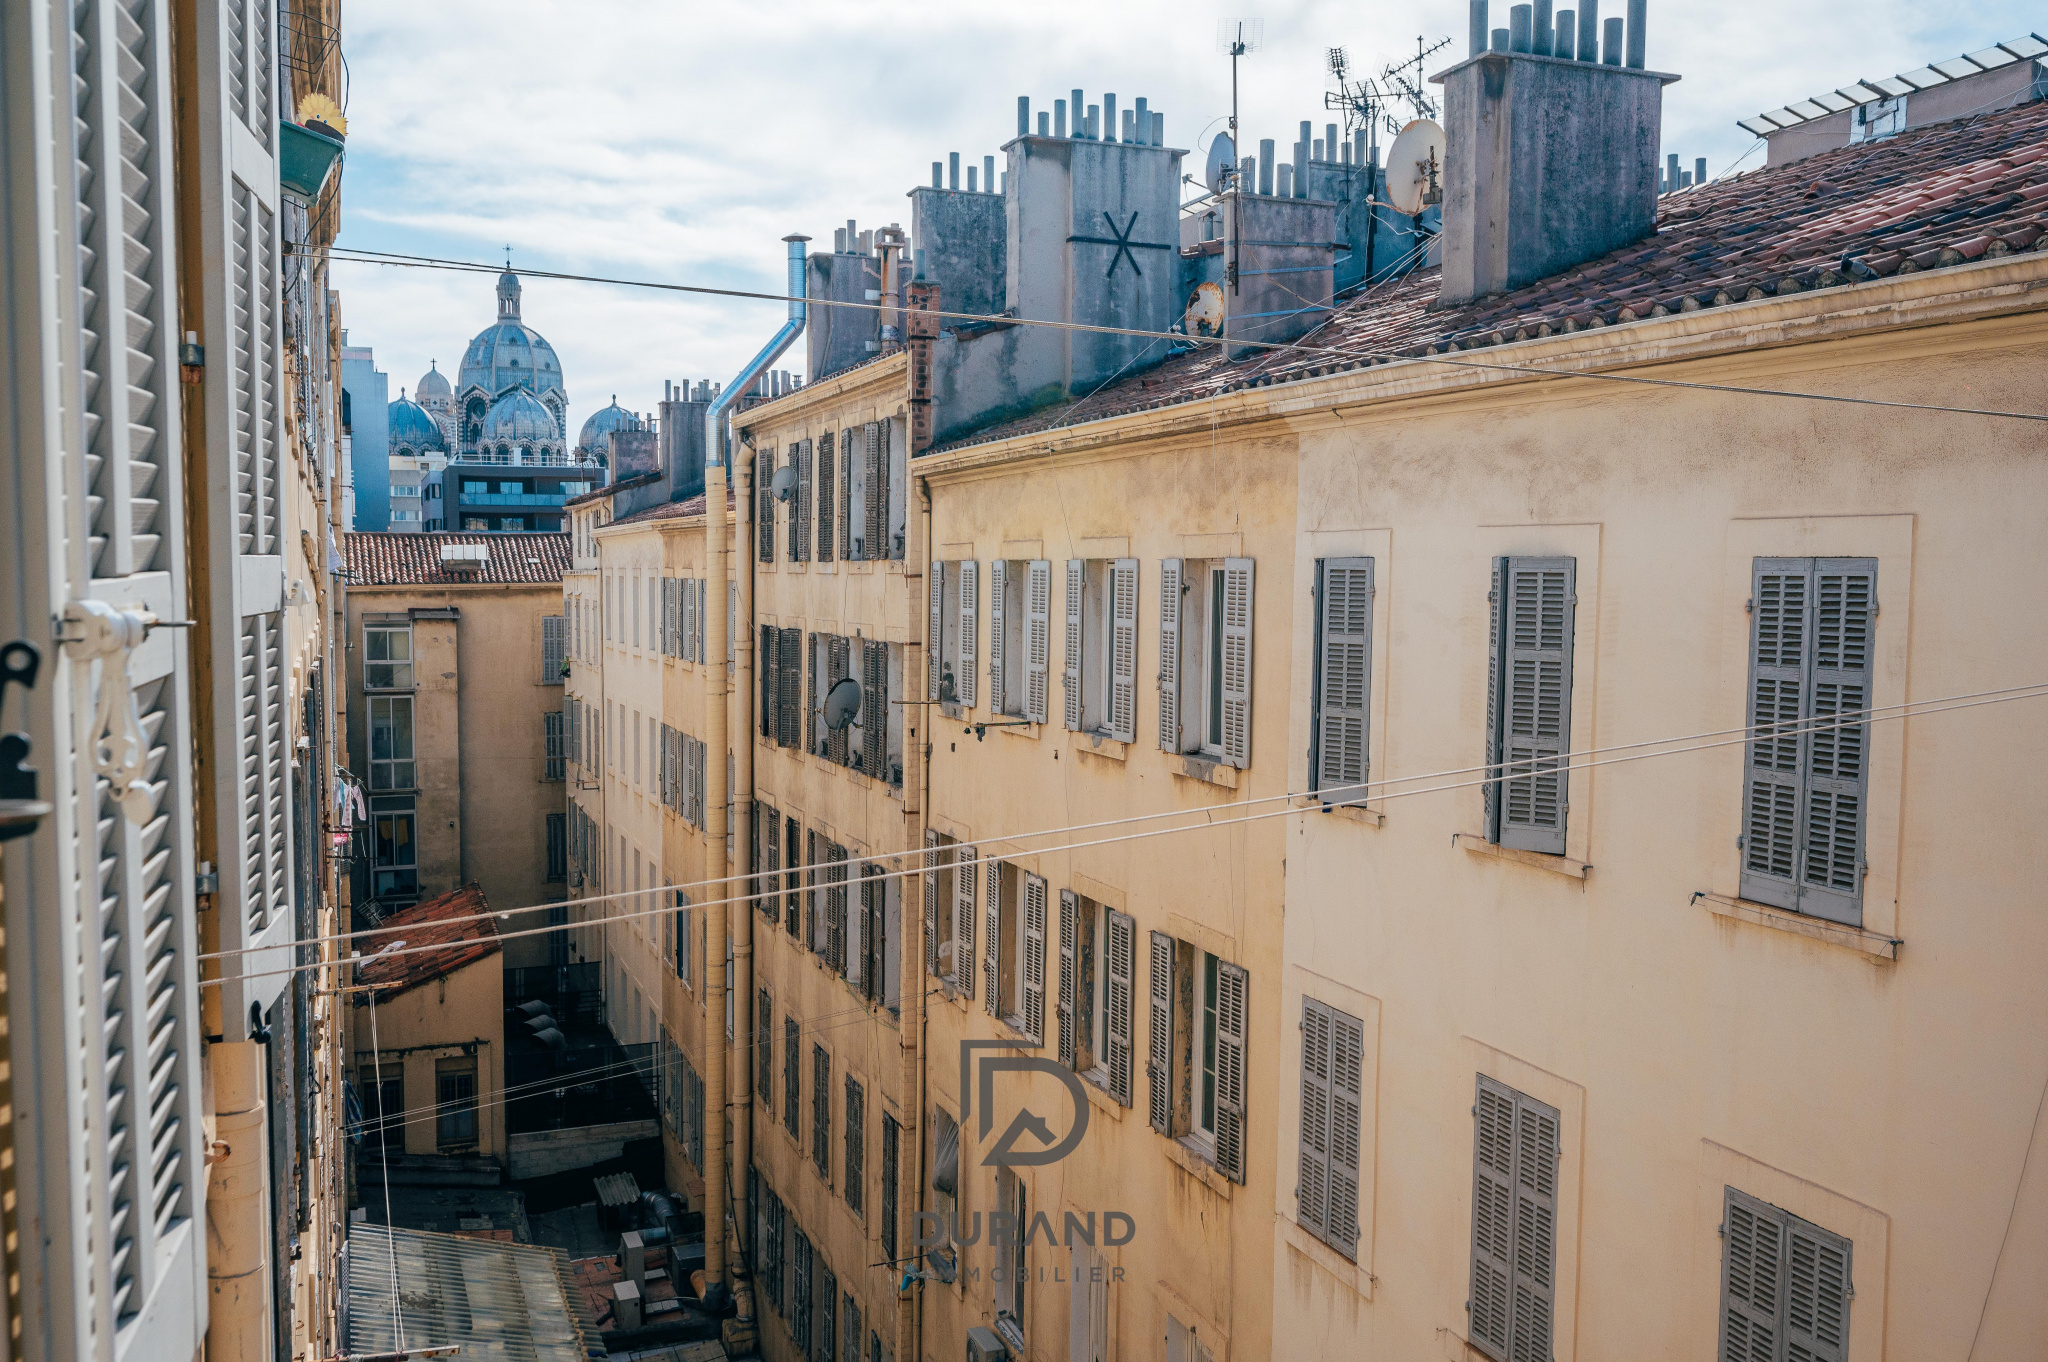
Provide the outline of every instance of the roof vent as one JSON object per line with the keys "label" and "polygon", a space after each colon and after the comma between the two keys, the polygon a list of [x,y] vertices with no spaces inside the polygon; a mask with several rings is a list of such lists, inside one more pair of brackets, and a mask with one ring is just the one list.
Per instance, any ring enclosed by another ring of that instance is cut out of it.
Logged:
{"label": "roof vent", "polygon": [[445,572],[468,575],[480,574],[489,566],[489,547],[482,544],[457,543],[440,545],[439,554],[442,568]]}

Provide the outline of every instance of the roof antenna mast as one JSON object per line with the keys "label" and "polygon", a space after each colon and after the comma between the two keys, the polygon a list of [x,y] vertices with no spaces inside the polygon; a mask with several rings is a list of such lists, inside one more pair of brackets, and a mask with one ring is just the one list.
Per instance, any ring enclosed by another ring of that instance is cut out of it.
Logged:
{"label": "roof antenna mast", "polygon": [[[1242,57],[1260,49],[1263,36],[1263,21],[1260,17],[1218,20],[1218,49],[1230,57],[1232,68],[1232,100],[1229,127],[1231,143],[1231,166],[1225,184],[1242,192],[1243,188],[1238,175],[1242,143],[1239,131],[1239,86],[1238,61]],[[1241,234],[1233,220],[1231,235],[1231,260],[1229,266],[1229,280],[1233,296],[1238,292],[1238,241]]]}

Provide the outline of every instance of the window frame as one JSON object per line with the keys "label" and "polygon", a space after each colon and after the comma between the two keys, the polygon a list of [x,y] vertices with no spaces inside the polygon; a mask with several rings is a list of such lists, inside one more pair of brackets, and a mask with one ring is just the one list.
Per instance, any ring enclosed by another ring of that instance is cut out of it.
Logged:
{"label": "window frame", "polygon": [[[370,800],[371,856],[371,897],[378,900],[417,897],[419,892],[418,873],[418,816],[416,796],[411,794],[391,795],[372,795]],[[409,859],[398,859],[394,850],[393,859],[385,860],[385,837],[379,826],[379,814],[406,821],[409,832],[403,844]],[[390,875],[394,882],[390,887],[380,887],[382,875]]]}
{"label": "window frame", "polygon": [[[435,1141],[437,1153],[481,1148],[483,1143],[480,1115],[479,1066],[474,1056],[458,1058],[440,1058],[435,1061]],[[460,1091],[466,1078],[467,1093]],[[450,1086],[458,1090],[451,1097]]]}
{"label": "window frame", "polygon": [[[413,693],[396,693],[368,695],[366,702],[366,720],[368,732],[370,791],[374,793],[394,793],[415,792],[419,789],[418,774],[416,708]],[[397,719],[401,713],[405,716],[402,727],[406,754],[396,755],[401,727]],[[376,755],[380,737],[390,744],[391,755],[380,757]],[[384,782],[379,781],[380,772],[387,773]],[[407,778],[398,784],[401,775]]]}
{"label": "window frame", "polygon": [[[415,675],[416,653],[413,625],[409,618],[402,622],[365,619],[362,624],[364,642],[362,684],[364,691],[412,691],[416,689]],[[405,656],[403,660],[376,657],[372,639],[391,635],[402,635],[405,641]],[[380,667],[393,669],[383,681],[378,680],[372,669]],[[403,681],[397,680],[397,669],[403,667]]]}

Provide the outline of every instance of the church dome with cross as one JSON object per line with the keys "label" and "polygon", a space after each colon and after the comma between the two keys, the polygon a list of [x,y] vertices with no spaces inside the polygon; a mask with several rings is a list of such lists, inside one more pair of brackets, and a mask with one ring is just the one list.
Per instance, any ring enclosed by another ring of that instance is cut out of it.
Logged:
{"label": "church dome with cross", "polygon": [[[521,403],[504,402],[516,390],[523,390],[533,404],[544,410],[553,426],[549,432],[530,431],[525,437],[543,439],[558,448],[563,444],[566,421],[567,397],[560,361],[549,341],[522,320],[522,284],[509,265],[496,282],[497,318],[469,342],[461,361],[452,397],[458,448],[469,453],[504,434],[505,419],[491,422],[495,430],[486,431],[487,417],[496,412],[501,418],[516,410],[522,430],[531,424],[532,409]],[[419,384],[424,406],[430,395],[427,378]],[[432,377],[445,384],[436,371]]]}

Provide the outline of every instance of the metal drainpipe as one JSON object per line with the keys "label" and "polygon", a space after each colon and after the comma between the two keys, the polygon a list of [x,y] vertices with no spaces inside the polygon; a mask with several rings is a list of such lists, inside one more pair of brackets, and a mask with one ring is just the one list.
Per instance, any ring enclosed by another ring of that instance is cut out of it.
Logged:
{"label": "metal drainpipe", "polygon": [[[705,1207],[705,1304],[716,1310],[731,1298],[725,1251],[729,1195],[725,1133],[727,1044],[720,1042],[727,1000],[724,970],[719,967],[730,931],[726,889],[722,884],[707,910],[708,945],[706,1007],[712,1042],[705,1047]],[[725,427],[729,411],[760,376],[799,337],[807,321],[805,236],[794,234],[784,239],[788,246],[788,318],[783,327],[713,400],[707,411],[707,531],[714,604],[728,599],[731,590],[730,527],[727,493],[731,458]],[[725,846],[725,763],[712,758],[706,762],[707,880],[722,881],[729,874]],[[727,691],[729,675],[707,689],[706,729],[729,745]],[[725,650],[728,617],[714,605],[709,612],[706,645],[714,666]],[[733,1000],[735,1040],[744,1033],[738,998]]]}
{"label": "metal drainpipe", "polygon": [[214,1043],[210,1050],[215,1112],[215,1140],[226,1149],[211,1165],[207,1192],[209,1305],[206,1353],[213,1358],[262,1358],[273,1350],[267,1242],[270,1220],[264,1209],[268,1188],[265,1064],[259,1041]]}

